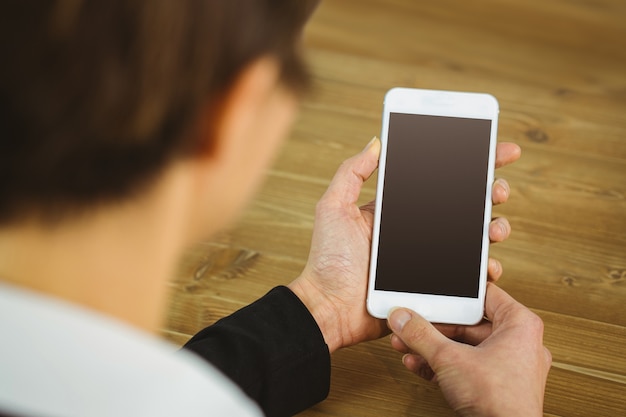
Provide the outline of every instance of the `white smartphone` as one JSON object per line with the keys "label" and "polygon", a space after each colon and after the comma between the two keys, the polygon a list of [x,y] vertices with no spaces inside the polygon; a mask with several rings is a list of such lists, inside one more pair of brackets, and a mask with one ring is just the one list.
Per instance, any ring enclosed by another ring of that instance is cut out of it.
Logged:
{"label": "white smartphone", "polygon": [[367,310],[375,317],[386,318],[391,308],[398,306],[410,308],[432,322],[470,325],[479,322],[484,314],[489,242],[488,230],[491,219],[491,192],[494,179],[495,155],[499,106],[495,98],[488,94],[395,88],[386,93],[382,120],[381,149],[378,177],[367,303]]}

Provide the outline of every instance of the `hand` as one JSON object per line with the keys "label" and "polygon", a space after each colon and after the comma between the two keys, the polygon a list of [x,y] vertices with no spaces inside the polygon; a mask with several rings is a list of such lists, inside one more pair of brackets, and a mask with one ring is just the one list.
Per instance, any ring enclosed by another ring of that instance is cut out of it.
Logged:
{"label": "hand", "polygon": [[[302,300],[317,321],[330,351],[381,337],[389,332],[384,320],[375,319],[367,313],[365,302],[366,298],[374,206],[373,201],[360,208],[356,204],[363,184],[377,168],[381,142],[374,138],[362,152],[344,162],[338,170],[328,189],[316,207],[316,217],[309,259],[302,274],[288,286]],[[496,167],[504,166],[518,159],[521,151],[517,145],[510,143],[499,143],[496,152]],[[490,240],[497,243],[507,238],[510,232],[509,223],[503,218],[493,219],[490,228]],[[509,187],[505,180],[498,179],[493,184],[493,204],[505,203],[509,195]],[[490,280],[496,281],[503,271],[498,261],[490,259],[488,269]]]}
{"label": "hand", "polygon": [[438,326],[439,330],[420,316],[408,309],[396,309],[391,312],[388,321],[390,329],[394,332],[391,339],[392,347],[404,353],[403,362],[408,369],[425,378],[437,382],[450,406],[461,416],[542,416],[545,385],[551,364],[551,354],[543,345],[543,324],[541,319],[494,284],[488,284],[486,298],[486,320],[475,326]]}

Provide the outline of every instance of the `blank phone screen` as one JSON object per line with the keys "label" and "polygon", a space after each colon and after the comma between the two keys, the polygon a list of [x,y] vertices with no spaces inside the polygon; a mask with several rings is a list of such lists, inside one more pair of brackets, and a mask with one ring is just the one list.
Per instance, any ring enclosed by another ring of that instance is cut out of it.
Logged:
{"label": "blank phone screen", "polygon": [[375,289],[380,290],[478,298],[483,225],[487,184],[491,120],[421,115],[398,113],[390,113],[382,209],[380,226]]}

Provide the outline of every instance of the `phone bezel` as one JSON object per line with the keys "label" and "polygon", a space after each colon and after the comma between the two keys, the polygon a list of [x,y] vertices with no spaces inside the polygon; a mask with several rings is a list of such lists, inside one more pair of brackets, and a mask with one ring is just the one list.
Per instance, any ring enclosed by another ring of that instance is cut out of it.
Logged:
{"label": "phone bezel", "polygon": [[[379,165],[368,285],[367,308],[370,314],[378,318],[386,318],[392,307],[406,307],[415,311],[431,322],[469,325],[478,323],[483,317],[485,290],[486,292],[489,239],[488,232],[491,219],[492,198],[491,194],[495,167],[495,151],[497,139],[497,127],[499,108],[498,102],[491,94],[403,88],[393,88],[386,93],[384,101],[381,134],[381,151]],[[478,298],[472,298],[379,290],[375,290],[375,280],[381,217],[381,210],[384,197],[384,186],[390,113],[401,113],[491,120],[491,126],[485,200],[485,207],[483,223],[483,239],[480,268]]]}

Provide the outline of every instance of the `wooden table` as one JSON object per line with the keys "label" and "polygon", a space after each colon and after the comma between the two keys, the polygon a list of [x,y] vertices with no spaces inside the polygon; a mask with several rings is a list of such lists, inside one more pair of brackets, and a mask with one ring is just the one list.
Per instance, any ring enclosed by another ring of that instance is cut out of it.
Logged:
{"label": "wooden table", "polygon": [[[492,255],[500,259],[506,269],[500,285],[540,315],[545,323],[545,342],[555,357],[546,392],[545,413],[551,416],[626,416],[626,2],[622,0],[481,0],[477,1],[353,0],[324,0],[307,29],[306,44],[316,83],[314,93],[304,101],[300,118],[261,191],[236,227],[190,249],[172,281],[173,299],[164,336],[180,344],[197,330],[257,298],[275,285],[287,283],[299,274],[307,257],[315,205],[340,162],[360,150],[379,130],[383,94],[393,86],[489,92],[501,102],[499,140],[516,142],[524,148],[522,160],[496,174],[508,179],[514,191],[508,205],[496,208],[496,215],[507,215],[514,229],[510,240],[492,248]],[[331,396],[302,416],[452,416],[437,387],[407,372],[386,339],[339,351],[333,357]],[[361,200],[374,198],[375,181],[368,182]]]}

